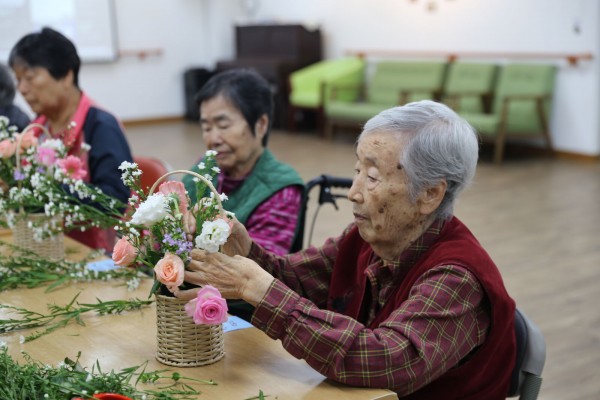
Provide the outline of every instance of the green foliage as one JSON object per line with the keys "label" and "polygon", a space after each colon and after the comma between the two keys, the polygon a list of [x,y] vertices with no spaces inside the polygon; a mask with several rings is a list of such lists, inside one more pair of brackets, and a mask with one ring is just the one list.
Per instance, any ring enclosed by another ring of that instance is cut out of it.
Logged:
{"label": "green foliage", "polygon": [[[74,397],[89,398],[96,393],[118,393],[134,399],[161,400],[195,399],[201,393],[185,382],[195,382],[203,384],[216,385],[217,383],[211,380],[202,380],[184,377],[177,373],[165,374],[168,370],[146,371],[146,364],[125,368],[119,371],[112,370],[108,372],[103,371],[98,361],[89,372],[79,364],[80,352],[75,360],[67,358],[55,367],[43,364],[34,360],[27,354],[23,353],[24,362],[18,363],[9,355],[7,347],[0,347],[0,399],[7,400],[38,399],[69,400]],[[141,389],[137,387],[141,383],[146,387],[155,385],[154,389]]]}
{"label": "green foliage", "polygon": [[61,306],[52,304],[48,306],[50,314],[42,314],[22,308],[3,304],[0,304],[0,310],[7,310],[9,314],[17,316],[17,318],[10,318],[0,319],[0,333],[5,333],[20,330],[46,326],[44,330],[38,331],[22,338],[21,342],[28,342],[66,326],[73,321],[80,325],[86,325],[80,317],[86,313],[95,312],[99,315],[114,314],[120,314],[126,311],[136,310],[153,303],[151,300],[141,300],[137,299],[105,301],[98,299],[96,304],[82,303],[76,302],[79,295],[78,293],[67,305]]}

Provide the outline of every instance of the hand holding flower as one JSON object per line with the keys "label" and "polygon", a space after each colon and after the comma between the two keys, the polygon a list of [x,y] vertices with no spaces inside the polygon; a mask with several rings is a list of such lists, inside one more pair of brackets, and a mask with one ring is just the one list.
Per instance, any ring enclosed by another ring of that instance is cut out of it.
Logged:
{"label": "hand holding flower", "polygon": [[[188,265],[185,274],[185,281],[189,283],[202,286],[211,285],[218,289],[225,298],[236,299],[242,299],[256,306],[264,296],[274,279],[271,275],[252,260],[239,256],[231,257],[221,253],[210,253],[200,250],[192,250],[192,260]],[[174,291],[175,296],[181,299],[190,299],[196,295],[197,289]]]}
{"label": "hand holding flower", "polygon": [[222,246],[221,251],[225,254],[232,256],[236,255],[247,256],[251,250],[252,241],[244,225],[237,220],[236,216],[232,216],[229,222],[231,229],[229,237],[226,243]]}

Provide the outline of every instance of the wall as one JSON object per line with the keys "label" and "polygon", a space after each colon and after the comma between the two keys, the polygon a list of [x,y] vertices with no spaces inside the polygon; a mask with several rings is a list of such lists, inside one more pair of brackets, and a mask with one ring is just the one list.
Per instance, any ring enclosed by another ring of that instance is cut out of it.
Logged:
{"label": "wall", "polygon": [[[435,12],[427,12],[425,0],[175,0],[117,0],[116,7],[119,48],[125,50],[162,48],[163,54],[146,58],[124,57],[111,64],[84,64],[81,74],[82,87],[96,100],[124,120],[181,116],[184,112],[182,74],[189,67],[214,67],[216,61],[231,58],[235,55],[233,25],[244,20],[261,21],[296,22],[321,26],[324,38],[325,58],[339,57],[353,49],[440,51],[550,52],[555,53],[592,52],[596,58],[573,67],[562,61],[555,61],[559,67],[551,125],[553,139],[558,150],[589,155],[600,155],[600,69],[598,59],[600,52],[600,3],[596,0],[433,0],[439,7]],[[257,5],[253,16],[245,13],[245,4]],[[574,29],[576,23],[580,30],[578,34]]]}
{"label": "wall", "polygon": [[[600,35],[598,24],[600,20],[600,3],[596,0],[433,0],[438,7],[433,13],[427,10],[426,1],[394,0],[309,0],[297,1],[259,0],[260,7],[256,15],[256,21],[294,21],[320,25],[325,34],[325,53],[328,58],[343,56],[348,50],[369,49],[410,51],[505,52],[594,53],[595,60],[580,63],[577,67],[570,66],[564,61],[552,60],[559,66],[551,124],[551,130],[556,150],[592,155],[600,155],[600,121],[598,116],[600,108],[600,69],[599,65]],[[574,30],[577,25],[579,33]]]}

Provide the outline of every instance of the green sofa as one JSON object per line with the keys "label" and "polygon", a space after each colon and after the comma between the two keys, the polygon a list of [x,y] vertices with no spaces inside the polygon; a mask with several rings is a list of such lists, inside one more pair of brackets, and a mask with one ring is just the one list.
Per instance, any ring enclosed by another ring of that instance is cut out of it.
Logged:
{"label": "green sofa", "polygon": [[[323,122],[323,107],[325,102],[330,96],[332,85],[352,85],[357,86],[363,79],[365,64],[363,59],[355,57],[347,57],[338,59],[324,60],[295,71],[289,76],[289,102],[288,127],[291,131],[296,130],[296,118],[299,110],[309,110],[317,113],[317,128],[322,134]],[[354,101],[358,95],[358,90],[346,92],[343,98],[348,101]]]}
{"label": "green sofa", "polygon": [[498,80],[494,90],[491,113],[475,112],[459,112],[479,133],[484,141],[488,140],[494,142],[494,160],[498,165],[502,162],[506,138],[531,138],[540,137],[544,139],[549,153],[553,152],[552,142],[548,126],[548,115],[550,114],[556,70],[556,66],[544,64],[515,64],[506,64],[500,68]]}
{"label": "green sofa", "polygon": [[[358,129],[369,119],[383,110],[412,101],[427,99],[440,99],[446,66],[446,62],[394,61],[380,61],[374,64],[374,73],[359,86],[340,85],[332,86],[330,99],[325,102],[325,136],[332,139],[334,129],[339,126],[350,126]],[[359,98],[354,99],[357,93]]]}

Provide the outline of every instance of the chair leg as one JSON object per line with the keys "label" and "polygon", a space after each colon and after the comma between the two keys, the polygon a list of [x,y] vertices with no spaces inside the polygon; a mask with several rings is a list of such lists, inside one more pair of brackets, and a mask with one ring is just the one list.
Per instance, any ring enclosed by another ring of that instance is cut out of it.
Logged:
{"label": "chair leg", "polygon": [[296,108],[290,104],[288,107],[287,126],[289,131],[293,132],[296,131],[297,127],[296,122]]}
{"label": "chair leg", "polygon": [[333,137],[334,123],[329,119],[327,119],[326,118],[324,135],[326,139],[331,140],[333,139]]}
{"label": "chair leg", "polygon": [[503,130],[499,132],[495,142],[494,149],[494,163],[498,165],[502,164],[505,142],[505,135]]}
{"label": "chair leg", "polygon": [[538,115],[540,119],[540,123],[542,127],[542,133],[546,141],[548,154],[553,155],[554,154],[553,145],[551,137],[548,126],[548,122],[545,114],[543,100],[540,99],[536,104],[537,106]]}
{"label": "chair leg", "polygon": [[502,163],[503,156],[505,143],[506,129],[508,113],[508,102],[505,98],[501,114],[500,125],[497,134],[494,149],[494,163],[498,165]]}
{"label": "chair leg", "polygon": [[537,400],[541,387],[543,378],[538,376],[528,374],[528,375],[523,384],[520,393],[519,400]]}
{"label": "chair leg", "polygon": [[325,136],[324,127],[325,123],[324,112],[323,107],[318,107],[316,111],[316,126],[318,134],[321,138]]}

